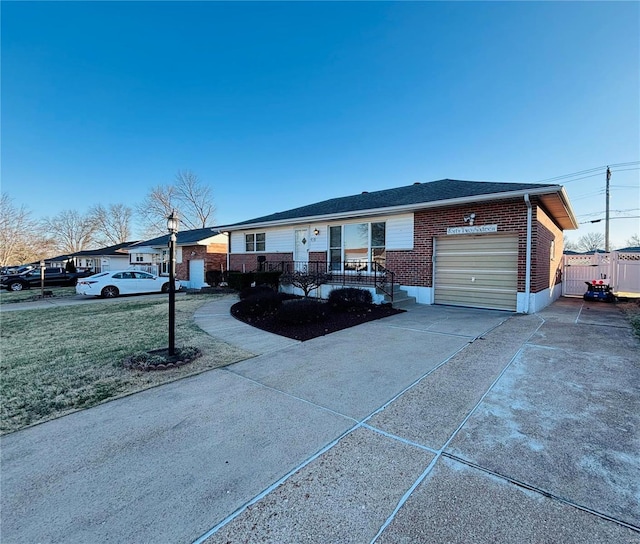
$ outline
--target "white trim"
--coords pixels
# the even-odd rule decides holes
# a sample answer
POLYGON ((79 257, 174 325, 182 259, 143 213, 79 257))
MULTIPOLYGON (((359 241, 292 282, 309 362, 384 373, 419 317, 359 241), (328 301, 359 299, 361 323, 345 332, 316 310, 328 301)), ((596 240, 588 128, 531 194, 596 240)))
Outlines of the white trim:
POLYGON ((553 286, 537 293, 532 293, 527 297, 525 293, 518 292, 517 297, 517 303, 516 312, 533 314, 538 312, 562 296, 562 284, 557 284, 553 286))

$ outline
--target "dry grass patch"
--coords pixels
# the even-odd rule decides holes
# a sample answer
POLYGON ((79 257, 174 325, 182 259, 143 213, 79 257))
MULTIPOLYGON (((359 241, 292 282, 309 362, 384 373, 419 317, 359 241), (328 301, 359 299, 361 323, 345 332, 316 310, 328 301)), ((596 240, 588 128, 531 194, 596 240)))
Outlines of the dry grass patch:
POLYGON ((187 295, 176 301, 176 346, 196 346, 204 355, 186 366, 154 373, 124 369, 123 361, 134 353, 167 347, 168 304, 166 299, 127 301, 104 304, 99 303, 67 307, 2 313, 0 335, 2 342, 2 359, 0 365, 0 433, 6 433, 117 397, 245 359, 252 355, 209 336, 194 323, 193 314, 198 307, 219 296, 187 295))
MULTIPOLYGON (((14 292, 3 289, 0 289, 0 305, 13 304, 13 303, 30 302, 41 299, 42 291, 40 287, 14 292)), ((70 287, 45 287, 45 291, 49 291, 52 292, 53 298, 68 298, 76 296, 75 286, 70 287)))

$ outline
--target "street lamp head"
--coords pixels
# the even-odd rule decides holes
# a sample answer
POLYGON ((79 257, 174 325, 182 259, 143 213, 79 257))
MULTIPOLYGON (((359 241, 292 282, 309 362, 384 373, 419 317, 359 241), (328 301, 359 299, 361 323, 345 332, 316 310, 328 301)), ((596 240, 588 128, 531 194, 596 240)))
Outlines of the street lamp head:
POLYGON ((169 233, 173 234, 178 232, 179 223, 179 219, 174 209, 169 216, 167 218, 167 228, 169 233))

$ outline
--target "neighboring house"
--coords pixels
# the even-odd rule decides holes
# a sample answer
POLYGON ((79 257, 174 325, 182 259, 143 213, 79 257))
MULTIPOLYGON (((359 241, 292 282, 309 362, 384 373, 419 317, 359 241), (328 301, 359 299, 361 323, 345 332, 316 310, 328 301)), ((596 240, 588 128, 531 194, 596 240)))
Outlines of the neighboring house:
MULTIPOLYGON (((184 286, 197 289, 207 285, 205 275, 207 270, 227 270, 227 260, 228 236, 214 228, 205 228, 178 232, 176 242, 176 276, 184 286)), ((139 242, 128 248, 129 256, 129 266, 158 275, 168 275, 169 271, 169 234, 149 240, 139 242)))
POLYGON ((129 259, 128 248, 137 243, 136 241, 131 241, 99 249, 91 250, 86 250, 74 253, 72 257, 77 270, 82 271, 89 270, 95 273, 129 268, 129 259))
POLYGON ((319 266, 331 275, 333 283, 320 289, 323 298, 337 284, 361 283, 364 278, 383 274, 422 304, 446 304, 534 313, 561 295, 563 230, 577 228, 577 222, 565 191, 560 185, 463 181, 446 179, 333 199, 221 227, 230 234, 229 266, 231 270, 278 269, 312 269, 319 266))

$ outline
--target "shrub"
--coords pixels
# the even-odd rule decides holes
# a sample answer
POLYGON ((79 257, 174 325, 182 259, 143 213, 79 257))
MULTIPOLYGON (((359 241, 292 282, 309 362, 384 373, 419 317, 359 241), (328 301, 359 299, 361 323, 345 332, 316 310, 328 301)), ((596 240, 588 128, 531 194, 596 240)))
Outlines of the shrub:
POLYGON ((254 274, 251 272, 246 273, 235 271, 228 271, 228 283, 230 288, 234 289, 239 291, 243 289, 251 286, 254 281, 254 274))
POLYGON ((339 288, 331 291, 328 298, 328 303, 332 310, 341 312, 356 311, 365 306, 372 304, 373 301, 371 292, 367 290, 356 288, 339 288))
POLYGON ((279 285, 279 279, 282 273, 283 272, 277 271, 273 271, 269 272, 265 271, 254 272, 254 280, 256 285, 259 286, 264 285, 269 286, 276 290, 278 289, 279 285))
POLYGON ((219 284, 223 281, 223 272, 220 270, 207 270, 205 274, 206 282, 208 284, 211 286, 215 286, 219 284))
POLYGON ((271 287, 264 285, 259 285, 251 287, 246 287, 239 291, 239 296, 240 300, 242 300, 253 297, 267 295, 265 296, 269 296, 275 292, 271 287))
POLYGON ((304 299, 287 300, 282 303, 278 311, 277 316, 281 322, 292 325, 299 325, 319 321, 326 319, 328 312, 328 307, 326 303, 317 300, 304 298, 304 299))
POLYGON ((234 312, 243 317, 247 318, 256 317, 260 317, 277 309, 282 304, 282 298, 280 294, 267 287, 268 288, 250 288, 248 289, 259 290, 257 293, 241 300, 232 307, 234 312))

